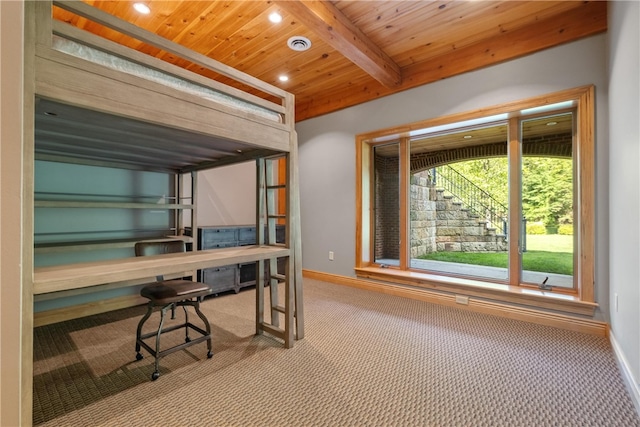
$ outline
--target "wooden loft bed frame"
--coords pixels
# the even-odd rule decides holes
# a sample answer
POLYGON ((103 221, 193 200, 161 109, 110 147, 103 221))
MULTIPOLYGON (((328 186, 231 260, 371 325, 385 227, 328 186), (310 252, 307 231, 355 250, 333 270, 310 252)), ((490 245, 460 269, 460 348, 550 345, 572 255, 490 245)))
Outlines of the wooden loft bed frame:
POLYGON ((81 2, 71 1, 37 1, 35 6, 36 34, 36 94, 41 97, 117 115, 245 143, 251 146, 280 151, 289 151, 294 139, 294 100, 293 95, 198 53, 192 51, 81 2), (193 94, 82 59, 54 48, 54 36, 75 42, 87 47, 175 77, 192 83, 202 89, 221 93, 237 100, 282 115, 281 124, 193 94), (52 4, 84 18, 105 26, 119 33, 182 58, 191 63, 248 87, 245 91, 220 83, 158 59, 86 32, 63 22, 52 19, 52 4), (277 101, 273 102, 251 94, 258 91, 277 101))
MULTIPOLYGON (((26 79, 33 75, 33 102, 25 101, 25 117, 34 117, 32 154, 27 143, 26 171, 33 171, 35 160, 40 160, 175 174, 176 191, 181 191, 183 176, 192 176, 190 204, 173 203, 163 208, 176 210, 176 218, 182 219, 182 210, 191 210, 191 230, 197 230, 195 210, 196 172, 226 165, 255 160, 259 166, 275 156, 285 157, 287 165, 287 186, 286 241, 285 245, 265 244, 263 231, 268 223, 262 204, 258 203, 256 216, 257 246, 198 251, 195 244, 188 253, 71 264, 35 268, 24 284, 35 300, 74 295, 142 283, 158 274, 175 275, 197 269, 249 262, 258 262, 258 281, 263 283, 263 263, 283 257, 289 260, 285 280, 284 327, 278 328, 264 322, 263 302, 256 302, 256 333, 267 332, 283 339, 287 348, 303 336, 301 252, 297 171, 297 139, 294 127, 294 98, 291 94, 160 37, 81 2, 69 1, 31 1, 25 3, 26 53, 26 79), (214 73, 234 80, 244 91, 215 81, 89 33, 53 18, 54 7, 107 27, 123 35, 177 56, 214 73), (110 132, 124 132, 128 129, 150 129, 150 135, 123 151, 121 142, 108 139, 110 132), (101 138, 86 138, 82 144, 75 144, 104 119, 113 126, 100 128, 101 138), (84 58, 75 49, 108 59, 84 58), (152 77, 136 73, 139 69, 152 71, 152 77)), ((30 212, 35 207, 91 207, 144 208, 144 204, 57 200, 34 200, 27 197, 23 204, 24 212, 30 212)), ((107 242, 64 243, 62 250, 133 243, 107 242)), ((34 248, 33 226, 25 232, 24 251, 34 248)), ((33 188, 33 174, 25 173, 26 188, 33 188)), ((34 250, 56 251, 54 244, 34 250)), ((33 261, 33 252, 26 252, 24 259, 33 261)), ((257 178, 258 196, 263 191, 257 178)), ((272 316, 279 316, 272 308, 272 316)))

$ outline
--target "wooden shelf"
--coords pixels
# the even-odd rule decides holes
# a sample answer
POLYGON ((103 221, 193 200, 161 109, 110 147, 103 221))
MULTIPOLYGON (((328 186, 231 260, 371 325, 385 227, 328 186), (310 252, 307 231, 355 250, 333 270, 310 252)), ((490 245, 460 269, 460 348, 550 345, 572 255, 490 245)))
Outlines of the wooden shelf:
POLYGON ((185 271, 258 261, 273 258, 290 256, 290 249, 284 247, 264 246, 242 246, 201 251, 101 261, 35 268, 34 273, 34 295, 55 292, 129 280, 181 272, 185 271))
POLYGON ((108 208, 131 209, 165 209, 169 210, 178 209, 182 209, 186 210, 195 208, 195 206, 191 204, 169 204, 147 203, 123 202, 103 202, 81 201, 70 201, 36 200, 33 207, 40 208, 108 208))
POLYGON ((172 236, 168 235, 166 236, 150 237, 146 238, 124 239, 89 241, 62 242, 44 243, 34 245, 34 253, 38 254, 57 253, 80 251, 85 251, 107 249, 132 248, 137 242, 144 241, 175 239, 180 239, 187 243, 191 243, 193 239, 189 236, 172 236))

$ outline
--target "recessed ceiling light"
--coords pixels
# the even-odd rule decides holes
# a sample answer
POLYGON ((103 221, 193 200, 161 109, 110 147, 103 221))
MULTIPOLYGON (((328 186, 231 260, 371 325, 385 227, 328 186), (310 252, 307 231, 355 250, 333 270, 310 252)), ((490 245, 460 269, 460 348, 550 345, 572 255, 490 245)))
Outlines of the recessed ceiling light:
POLYGON ((285 82, 289 80, 288 76, 284 75, 282 75, 278 77, 281 82, 285 82))
POLYGON ((274 12, 269 15, 269 20, 273 23, 279 23, 282 21, 282 17, 278 12, 274 12))
POLYGON ((136 11, 143 14, 148 14, 150 13, 150 9, 146 4, 142 3, 135 3, 133 6, 136 11))
POLYGON ((547 126, 552 126, 557 125, 557 122, 553 121, 546 123, 547 126))
POLYGON ((472 135, 466 135, 462 138, 467 139, 471 139, 472 137, 472 135))

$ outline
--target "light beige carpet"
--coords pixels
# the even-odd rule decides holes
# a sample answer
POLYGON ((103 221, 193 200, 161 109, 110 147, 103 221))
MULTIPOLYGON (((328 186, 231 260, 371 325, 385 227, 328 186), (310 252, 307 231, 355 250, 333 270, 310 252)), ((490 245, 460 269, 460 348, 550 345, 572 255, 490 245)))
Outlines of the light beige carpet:
POLYGON ((306 337, 289 350, 269 336, 254 336, 254 290, 208 299, 202 305, 213 326, 215 357, 206 359, 206 344, 200 344, 161 359, 161 377, 152 383, 153 359, 148 355, 140 362, 135 361, 135 327, 144 310, 143 306, 37 328, 35 332, 34 389, 34 424, 41 426, 550 426, 640 426, 639 419, 622 380, 608 340, 603 338, 315 281, 305 279, 306 337))

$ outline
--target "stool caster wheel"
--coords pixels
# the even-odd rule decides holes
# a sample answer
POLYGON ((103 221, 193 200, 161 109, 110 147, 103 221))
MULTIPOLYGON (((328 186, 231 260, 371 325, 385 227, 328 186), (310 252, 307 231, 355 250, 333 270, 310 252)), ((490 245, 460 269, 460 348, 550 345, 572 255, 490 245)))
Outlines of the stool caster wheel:
POLYGON ((153 372, 151 376, 151 380, 154 381, 158 379, 160 375, 161 374, 157 371, 156 371, 154 372, 153 372))
POLYGON ((212 358, 213 354, 212 351, 208 351, 207 356, 208 359, 212 358))
POLYGON ((138 352, 136 355, 136 360, 138 361, 143 359, 143 355, 142 354, 138 352))

